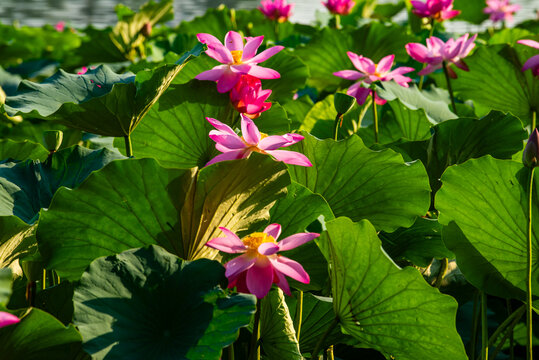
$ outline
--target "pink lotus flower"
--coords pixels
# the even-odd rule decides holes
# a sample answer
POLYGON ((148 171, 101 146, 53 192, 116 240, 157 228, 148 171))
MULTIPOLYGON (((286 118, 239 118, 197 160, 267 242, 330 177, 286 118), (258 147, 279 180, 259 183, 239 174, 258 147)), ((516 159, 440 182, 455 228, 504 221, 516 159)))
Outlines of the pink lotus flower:
POLYGON ((16 316, 6 312, 0 312, 0 328, 14 324, 20 322, 20 319, 16 316))
POLYGON ((88 69, 86 66, 83 66, 80 71, 77 72, 77 75, 82 75, 87 73, 88 69))
POLYGON ((498 22, 504 20, 510 22, 513 18, 513 13, 517 12, 520 8, 520 5, 515 5, 509 4, 509 0, 486 0, 487 7, 482 11, 485 13, 490 15, 489 19, 494 22, 498 22))
POLYGON ((249 75, 242 75, 240 80, 230 92, 230 99, 235 109, 239 112, 244 114, 248 117, 252 119, 259 117, 261 113, 271 108, 271 102, 265 102, 272 92, 271 90, 262 90, 262 85, 260 80, 249 75))
MULTIPOLYGON (((410 67, 399 67, 390 72, 394 59, 394 55, 385 56, 377 65, 370 59, 356 54, 352 52, 347 52, 348 56, 358 71, 352 70, 344 70, 333 73, 333 75, 349 80, 360 80, 348 89, 347 94, 354 97, 360 105, 364 104, 371 91, 368 87, 363 87, 362 84, 369 85, 377 81, 381 82, 394 80, 400 85, 404 87, 409 87, 408 83, 413 79, 402 75, 415 70, 410 67)), ((386 100, 380 98, 376 95, 375 100, 378 105, 386 104, 386 100)))
POLYGON ((223 153, 218 155, 205 165, 207 166, 222 161, 248 158, 252 152, 256 152, 269 155, 278 161, 282 161, 288 164, 304 166, 313 166, 306 156, 300 153, 292 151, 278 150, 281 147, 285 147, 290 146, 304 139, 302 135, 289 133, 282 136, 268 136, 265 134, 261 134, 252 120, 243 114, 241 114, 241 121, 242 137, 238 136, 229 126, 213 118, 206 118, 217 130, 210 131, 209 137, 216 142, 216 149, 223 153))
POLYGON ((224 264, 226 269, 225 274, 229 281, 229 288, 237 287, 239 292, 254 294, 259 299, 265 297, 274 283, 288 295, 292 295, 285 275, 290 277, 302 283, 310 283, 310 277, 299 263, 276 253, 295 248, 318 237, 318 233, 299 233, 288 237, 278 242, 276 241, 281 233, 281 226, 277 224, 271 224, 262 232, 253 233, 241 239, 236 234, 224 227, 218 228, 224 233, 226 237, 215 238, 206 243, 206 246, 228 253, 244 253, 224 264))
POLYGON ((453 0, 427 0, 424 2, 416 0, 412 0, 411 3, 414 8, 412 12, 416 15, 423 18, 429 18, 434 19, 440 22, 453 18, 460 14, 460 10, 453 10, 453 0))
MULTIPOLYGON (((539 55, 536 55, 531 57, 531 58, 527 60, 522 69, 522 71, 525 71, 532 68, 532 72, 534 75, 539 77, 539 55)), ((518 40, 517 43, 539 49, 539 42, 531 40, 518 40)))
POLYGON ((275 20, 281 23, 287 21, 292 14, 291 12, 295 4, 287 4, 287 0, 262 0, 258 8, 268 19, 275 20))
POLYGON ((63 32, 65 28, 65 23, 66 25, 65 21, 59 21, 59 22, 55 24, 54 28, 59 32, 63 32))
POLYGON ((431 37, 426 40, 427 47, 419 43, 410 43, 405 46, 407 52, 413 59, 419 62, 429 64, 423 69, 417 73, 422 76, 428 74, 438 69, 442 68, 444 62, 448 65, 447 70, 451 78, 456 78, 457 76, 453 69, 448 66, 453 64, 466 71, 470 70, 462 59, 468 55, 475 46, 474 42, 477 36, 477 33, 470 38, 468 33, 455 40, 451 38, 445 43, 440 39, 436 37, 431 37))
POLYGON ((241 76, 247 74, 262 79, 277 79, 281 75, 275 70, 258 66, 257 64, 262 62, 281 51, 285 47, 281 46, 271 47, 256 55, 257 50, 262 43, 264 37, 260 36, 247 39, 245 46, 243 38, 238 32, 230 31, 226 34, 224 46, 214 35, 203 33, 197 34, 198 40, 207 45, 206 54, 224 65, 217 66, 210 70, 198 74, 195 78, 199 80, 204 80, 217 81, 217 89, 221 94, 230 91, 236 84, 240 80, 241 76))
POLYGON ((349 15, 352 9, 355 5, 355 1, 353 0, 327 0, 326 2, 322 2, 322 3, 332 14, 339 15, 349 15))

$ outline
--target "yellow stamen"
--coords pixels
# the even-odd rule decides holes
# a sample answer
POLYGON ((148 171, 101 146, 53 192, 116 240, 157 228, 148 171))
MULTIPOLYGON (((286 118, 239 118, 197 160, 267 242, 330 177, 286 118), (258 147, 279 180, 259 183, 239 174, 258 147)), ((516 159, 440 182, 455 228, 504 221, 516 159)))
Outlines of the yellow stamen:
POLYGON ((270 242, 276 243, 275 239, 272 236, 262 232, 255 232, 243 238, 242 241, 247 248, 248 246, 249 250, 252 250, 257 251, 258 247, 263 243, 270 242))
POLYGON ((242 64, 241 58, 242 60, 243 51, 239 50, 233 50, 231 52, 234 62, 235 65, 242 64))

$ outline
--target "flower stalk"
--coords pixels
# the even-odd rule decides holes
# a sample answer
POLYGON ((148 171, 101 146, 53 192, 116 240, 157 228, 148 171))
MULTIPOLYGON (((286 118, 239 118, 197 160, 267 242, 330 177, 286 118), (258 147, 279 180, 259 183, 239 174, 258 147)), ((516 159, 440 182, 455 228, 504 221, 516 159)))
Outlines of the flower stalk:
POLYGON ((454 98, 454 95, 451 84, 450 79, 447 62, 446 64, 445 60, 443 63, 443 69, 447 84, 447 86, 450 96, 452 107, 453 112, 457 115, 459 115, 458 114, 454 98))
POLYGON ((260 349, 258 344, 260 337, 260 328, 261 306, 261 299, 257 300, 253 329, 251 338, 249 354, 249 360, 260 360, 260 349))
POLYGON ((296 307, 296 322, 295 326, 296 332, 296 339, 299 344, 300 338, 302 321, 303 303, 303 295, 304 297, 303 291, 299 290, 298 297, 296 307))
POLYGON ((532 360, 533 358, 533 333, 532 329, 533 325, 532 292, 532 269, 533 253, 532 240, 533 242, 532 223, 533 191, 534 173, 535 167, 532 167, 530 171, 528 206, 528 228, 527 251, 527 322, 527 359, 532 360))
POLYGON ((379 143, 379 140, 378 117, 376 104, 375 97, 376 96, 374 88, 372 90, 371 88, 371 93, 373 110, 374 124, 374 133, 375 143, 379 143))
POLYGON ((133 156, 132 143, 130 137, 130 135, 125 135, 127 136, 124 136, 126 152, 126 156, 129 158, 132 158, 133 156))

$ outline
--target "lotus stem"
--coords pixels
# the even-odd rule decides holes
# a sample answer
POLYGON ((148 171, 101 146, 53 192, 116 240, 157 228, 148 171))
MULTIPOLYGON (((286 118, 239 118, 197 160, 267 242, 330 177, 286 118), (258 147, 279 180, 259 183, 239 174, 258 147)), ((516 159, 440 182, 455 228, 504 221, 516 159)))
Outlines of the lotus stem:
POLYGON ((47 270, 45 269, 43 269, 42 280, 42 290, 45 290, 46 288, 47 274, 47 270))
POLYGON ((234 360, 235 356, 234 351, 234 344, 230 344, 232 345, 228 346, 227 351, 228 356, 228 360, 234 360))
POLYGON ((372 105, 373 109, 374 125, 374 133, 375 143, 378 143, 379 141, 378 126, 378 117, 376 105, 375 96, 375 90, 373 89, 371 89, 372 105))
POLYGON ((444 60, 443 65, 443 69, 447 84, 447 87, 450 95, 453 112, 457 115, 459 115, 458 114, 454 98, 453 90, 452 89, 449 75, 447 67, 447 64, 444 60))
POLYGON ((537 111, 534 110, 532 113, 532 125, 531 132, 535 131, 534 130, 537 126, 536 120, 537 116, 537 111))
POLYGON ((295 326, 296 332, 296 338, 299 344, 302 322, 303 301, 303 295, 304 297, 303 291, 299 290, 298 297, 296 307, 296 322, 295 326))
POLYGON ((336 14, 335 17, 335 27, 336 29, 340 29, 342 28, 341 23, 341 19, 339 14, 336 14))
POLYGON ((261 305, 261 299, 257 299, 256 309, 252 335, 251 340, 249 354, 249 359, 254 360, 252 359, 260 360, 260 349, 258 344, 260 337, 260 327, 261 305))
MULTIPOLYGON (((494 351, 491 355, 490 360, 494 360, 501 349, 505 343, 505 342, 509 336, 512 336, 513 330, 520 320, 520 315, 519 317, 515 317, 511 323, 507 328, 508 331, 506 332, 499 343, 494 351)), ((523 313, 522 311, 521 316, 523 313)))
POLYGON ((478 309, 479 305, 479 292, 474 293, 473 313, 471 335, 469 357, 471 359, 475 359, 476 353, 477 335, 479 319, 480 314, 480 310, 478 309))
POLYGON ((528 207, 528 220, 527 263, 527 334, 527 360, 533 360, 533 334, 532 329, 533 323, 532 318, 533 314, 532 303, 532 266, 533 254, 532 239, 533 235, 532 230, 532 214, 533 200, 532 193, 533 195, 534 168, 532 166, 530 173, 528 207))
POLYGON ((334 347, 332 344, 328 349, 327 351, 328 359, 329 360, 334 360, 334 347))
POLYGON ((445 276, 447 272, 448 266, 448 258, 444 258, 441 262, 439 271, 436 278, 434 286, 439 289, 445 276))
POLYGON ((129 158, 132 158, 133 156, 132 144, 131 142, 130 135, 125 135, 127 136, 124 136, 126 152, 126 156, 129 158))
POLYGON ((482 339, 481 360, 488 360, 488 332, 487 309, 487 296, 484 291, 481 291, 481 321, 482 339))
POLYGON ((494 333, 489 339, 488 344, 489 347, 494 345, 495 344, 497 339, 502 332, 516 319, 518 322, 526 310, 526 306, 522 304, 522 306, 518 308, 515 312, 511 313, 504 321, 502 324, 500 324, 494 333))
POLYGON ((335 121, 334 132, 334 140, 337 141, 338 139, 338 134, 339 126, 342 121, 343 114, 337 114, 335 121))
POLYGON ((371 98, 369 97, 368 97, 365 104, 361 111, 359 115, 357 127, 354 132, 356 132, 360 129, 361 129, 362 122, 367 112, 370 105, 371 98))
POLYGON ((320 351, 325 340, 333 330, 339 323, 339 320, 336 316, 333 321, 326 330, 322 336, 321 336, 316 344, 311 357, 311 360, 318 360, 318 354, 320 351))

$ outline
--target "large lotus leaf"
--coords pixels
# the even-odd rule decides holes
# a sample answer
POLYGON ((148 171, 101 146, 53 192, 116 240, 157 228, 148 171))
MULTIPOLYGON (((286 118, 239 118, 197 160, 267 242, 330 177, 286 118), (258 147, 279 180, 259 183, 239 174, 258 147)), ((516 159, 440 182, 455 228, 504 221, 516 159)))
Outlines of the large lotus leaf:
POLYGON ((305 95, 295 100, 289 101, 283 104, 284 109, 287 113, 287 115, 291 121, 291 129, 295 130, 299 128, 302 124, 306 116, 313 106, 313 102, 308 95, 305 95))
MULTIPOLYGON (((13 74, 5 70, 1 67, 0 68, 0 88, 4 91, 5 95, 10 95, 16 92, 18 86, 22 79, 21 76, 13 74)), ((4 101, 0 101, 1 104, 4 101)))
POLYGON ((48 211, 42 212, 37 234, 40 251, 48 268, 53 268, 64 279, 78 279, 86 267, 96 258, 121 252, 128 249, 157 243, 174 253, 181 253, 181 247, 178 212, 185 196, 185 189, 191 178, 191 172, 182 170, 167 170, 160 167, 155 160, 149 159, 115 161, 100 171, 93 174, 77 190, 59 189, 48 211))
POLYGON ((417 266, 426 267, 430 264, 433 258, 441 259, 446 257, 453 258, 454 256, 446 247, 442 239, 442 226, 436 219, 418 218, 414 224, 409 228, 401 228, 392 233, 381 232, 379 236, 382 241, 383 247, 390 257, 396 261, 406 260, 417 266))
POLYGON ((334 309, 338 320, 344 331, 359 340, 362 346, 375 349, 390 357, 407 360, 438 358, 450 360, 467 359, 462 342, 456 330, 455 323, 457 304, 452 297, 440 294, 438 290, 428 285, 417 270, 410 267, 399 269, 383 251, 374 227, 366 219, 356 224, 346 218, 339 218, 327 223, 327 232, 322 240, 328 243, 332 271, 331 276, 334 309))
MULTIPOLYGON (((335 218, 329 206, 322 196, 315 194, 305 187, 297 183, 293 182, 288 188, 286 197, 279 199, 270 211, 270 223, 279 223, 282 227, 282 232, 279 239, 283 239, 288 236, 298 233, 308 231, 308 226, 322 217, 326 222, 335 218)), ((321 290, 328 280, 327 263, 315 242, 311 241, 297 248, 283 252, 281 254, 300 263, 310 276, 310 284, 302 284, 292 279, 288 279, 292 286, 304 290, 321 290)))
POLYGON ((0 164, 0 216, 8 216, 15 215, 30 224, 36 221, 40 209, 48 207, 53 196, 57 189, 63 186, 73 188, 77 186, 92 172, 101 168, 113 160, 121 158, 121 155, 106 149, 90 150, 79 146, 75 146, 55 153, 43 163, 38 160, 28 160, 24 162, 9 162, 0 164))
POLYGON ((527 138, 527 133, 522 127, 520 120, 514 116, 496 111, 492 111, 486 116, 480 119, 462 118, 444 122, 434 127, 434 134, 429 143, 427 167, 433 191, 438 190, 441 184, 439 179, 446 168, 451 165, 463 163, 468 159, 481 157, 488 154, 496 158, 508 159, 523 148, 523 140, 527 138))
POLYGON ((33 253, 37 250, 37 246, 35 236, 35 225, 33 226, 27 224, 16 216, 0 216, 0 268, 9 266, 16 260, 20 258, 33 253))
MULTIPOLYGON (((530 171, 520 163, 508 160, 499 160, 487 156, 470 160, 463 164, 448 168, 442 177, 442 186, 436 197, 436 203, 440 214, 439 221, 446 226, 453 220, 462 231, 468 241, 478 253, 488 261, 501 275, 505 279, 519 289, 526 290, 528 219, 528 192, 530 171)), ((537 172, 534 179, 533 216, 532 224, 539 224, 539 203, 537 195, 539 190, 539 175, 537 172)), ((539 262, 533 262, 532 273, 533 293, 539 296, 539 262)), ((536 254, 539 250, 539 227, 532 226, 532 251, 536 254)), ((478 266, 477 271, 481 272, 482 268, 478 266)))
POLYGON ((44 118, 57 121, 67 126, 100 135, 118 137, 127 136, 132 132, 152 106, 168 87, 174 78, 191 58, 201 53, 203 46, 199 44, 192 51, 185 53, 175 65, 164 65, 155 69, 139 72, 136 77, 129 73, 121 75, 115 73, 106 66, 100 66, 82 75, 68 74, 62 70, 40 84, 23 81, 16 96, 7 97, 5 108, 8 115, 26 114, 32 117, 44 118))
POLYGON ((42 145, 35 143, 29 141, 17 142, 7 139, 0 139, 0 161, 5 160, 17 160, 21 161, 29 159, 36 160, 45 161, 49 152, 45 149, 42 145))
POLYGON ((0 305, 6 305, 11 295, 12 291, 12 274, 10 269, 4 268, 0 268, 0 305))
POLYGON ((470 71, 458 71, 458 78, 453 83, 455 91, 463 98, 473 100, 477 115, 483 116, 491 110, 498 110, 511 113, 520 118, 523 123, 527 124, 531 122, 532 111, 539 109, 539 80, 533 79, 530 71, 523 73, 521 69, 526 56, 531 57, 533 51, 526 49, 524 45, 519 45, 514 49, 507 45, 481 46, 470 56, 465 59, 470 71))
POLYGON ((474 24, 480 24, 487 19, 488 19, 488 15, 483 12, 486 6, 486 4, 482 1, 455 0, 453 4, 454 4, 454 9, 460 10, 461 12, 456 19, 460 20, 464 20, 474 24))
POLYGON ((302 360, 302 358, 297 340, 293 322, 289 312, 288 306, 281 289, 272 289, 268 295, 261 301, 260 332, 260 343, 263 350, 268 359, 279 359, 302 360))
POLYGON ((297 49, 296 54, 308 65, 311 75, 306 83, 322 91, 333 91, 341 85, 351 83, 333 75, 336 71, 354 68, 346 53, 350 51, 370 58, 376 63, 389 54, 396 54, 396 61, 405 61, 408 56, 404 48, 407 43, 412 42, 416 39, 408 34, 399 26, 395 25, 387 26, 378 22, 372 22, 356 30, 339 30, 324 28, 317 36, 313 36, 313 40, 305 46, 297 49))
POLYGON ((89 357, 81 351, 81 336, 77 331, 73 325, 65 326, 51 315, 43 311, 36 308, 31 308, 22 318, 20 323, 0 329, 0 349, 2 349, 0 356, 1 360, 22 360, 67 359, 71 360, 80 359, 88 359, 89 357))
MULTIPOLYGON (((314 349, 316 344, 324 333, 329 327, 335 318, 335 313, 333 309, 333 303, 332 298, 317 296, 310 293, 303 293, 302 314, 299 345, 302 353, 311 353, 314 349)), ((344 336, 339 328, 334 328, 330 334, 329 333, 321 347, 325 348, 338 343, 344 336)), ((294 321, 294 325, 298 324, 298 316, 297 307, 298 301, 296 292, 295 296, 285 298, 289 308, 290 315, 294 321)))
POLYGON ((281 51, 260 65, 280 72, 281 78, 273 81, 264 81, 263 87, 272 90, 272 94, 269 100, 277 101, 281 101, 292 98, 296 91, 303 88, 307 79, 310 75, 309 70, 305 63, 298 57, 286 51, 281 51))
POLYGON ((238 335, 239 328, 247 326, 255 309, 255 298, 251 295, 227 295, 218 285, 225 280, 223 267, 217 262, 204 259, 192 262, 184 261, 156 246, 130 250, 117 255, 95 260, 83 275, 79 285, 75 288, 74 301, 74 322, 80 330, 84 340, 83 348, 96 359, 204 359, 219 359, 222 348, 234 342, 238 335))
POLYGON ((407 227, 413 224, 417 216, 422 216, 427 212, 429 205, 430 187, 425 169, 420 162, 405 163, 400 155, 391 150, 373 151, 367 148, 358 136, 354 135, 344 141, 320 140, 304 132, 305 139, 294 147, 309 158, 314 167, 289 167, 292 179, 324 197, 336 216, 348 216, 354 220, 369 219, 378 229, 390 232, 400 227, 407 227))
POLYGON ((516 46, 516 41, 523 39, 528 39, 535 35, 527 30, 520 28, 507 28, 496 32, 488 39, 488 45, 503 44, 508 44, 512 46, 516 46))
POLYGON ((219 227, 225 227, 235 232, 245 230, 257 229, 269 219, 270 215, 269 211, 278 199, 286 195, 286 188, 290 183, 290 178, 284 164, 273 161, 269 156, 254 153, 248 159, 220 162, 205 168, 201 169, 189 190, 181 214, 183 249, 182 258, 190 260, 200 258, 214 258, 217 254, 217 250, 205 246, 206 242, 215 237, 223 236, 219 227))

